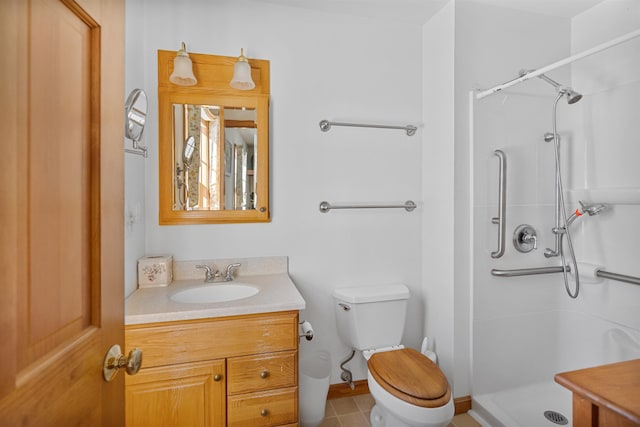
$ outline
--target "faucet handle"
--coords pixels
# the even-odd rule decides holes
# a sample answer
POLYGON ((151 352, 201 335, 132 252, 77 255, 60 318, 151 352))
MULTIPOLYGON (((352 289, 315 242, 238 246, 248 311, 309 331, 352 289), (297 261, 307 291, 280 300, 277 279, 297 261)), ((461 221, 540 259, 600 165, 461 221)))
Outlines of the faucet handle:
POLYGON ((213 265, 213 268, 207 265, 196 265, 196 268, 205 269, 206 269, 206 277, 205 281, 213 281, 216 277, 220 275, 219 271, 213 265))
POLYGON ((239 263, 231 263, 233 264, 229 264, 226 268, 226 271, 225 280, 229 281, 233 280, 233 274, 232 276, 233 269, 240 267, 242 265, 239 263))

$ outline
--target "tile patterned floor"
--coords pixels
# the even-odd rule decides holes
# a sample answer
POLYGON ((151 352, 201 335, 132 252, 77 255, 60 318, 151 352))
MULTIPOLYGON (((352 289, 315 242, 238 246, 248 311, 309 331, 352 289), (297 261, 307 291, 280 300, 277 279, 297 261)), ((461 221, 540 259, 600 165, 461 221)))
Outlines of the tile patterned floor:
MULTIPOLYGON (((370 394, 365 394, 352 397, 347 397, 329 400, 327 402, 324 422, 318 427, 370 427, 369 416, 371 409, 375 403, 370 394)), ((481 427, 471 416, 466 414, 462 414, 454 417, 449 427, 481 427)))

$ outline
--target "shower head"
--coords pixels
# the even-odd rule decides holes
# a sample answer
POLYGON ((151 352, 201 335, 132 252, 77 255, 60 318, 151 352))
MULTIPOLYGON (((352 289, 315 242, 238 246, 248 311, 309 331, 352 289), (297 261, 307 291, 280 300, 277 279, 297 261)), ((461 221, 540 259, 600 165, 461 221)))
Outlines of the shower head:
POLYGON ((579 101, 582 97, 583 96, 579 93, 570 88, 564 88, 560 90, 567 96, 567 100, 568 104, 573 104, 579 101))
POLYGON ((585 205, 582 201, 578 201, 582 209, 582 211, 586 213, 591 216, 597 215, 609 207, 605 204, 599 204, 585 205))
MULTIPOLYGON (((556 88, 559 93, 566 95, 568 104, 573 104, 579 101, 582 97, 582 95, 571 88, 567 86, 564 86, 555 81, 544 74, 540 74, 538 77, 556 88)), ((521 77, 535 70, 528 70, 524 69, 520 70, 519 74, 521 77)))

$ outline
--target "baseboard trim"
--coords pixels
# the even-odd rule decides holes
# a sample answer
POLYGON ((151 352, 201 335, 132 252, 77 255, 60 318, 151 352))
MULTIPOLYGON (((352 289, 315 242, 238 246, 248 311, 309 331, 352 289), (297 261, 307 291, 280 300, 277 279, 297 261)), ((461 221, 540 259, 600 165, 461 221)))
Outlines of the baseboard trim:
MULTIPOLYGON (((335 399, 360 395, 370 393, 368 386, 367 380, 358 380, 354 382, 354 390, 346 383, 330 384, 327 399, 335 399)), ((455 398, 454 401, 455 415, 466 413, 472 408, 472 400, 471 396, 462 396, 464 397, 455 398)))
POLYGON ((353 396, 359 395, 366 394, 370 393, 368 386, 367 380, 358 380, 354 382, 354 389, 352 390, 350 386, 346 383, 330 384, 328 394, 328 399, 334 399, 353 396))
POLYGON ((455 415, 457 415, 465 413, 469 411, 472 407, 472 400, 471 396, 462 396, 464 397, 454 398, 455 415))

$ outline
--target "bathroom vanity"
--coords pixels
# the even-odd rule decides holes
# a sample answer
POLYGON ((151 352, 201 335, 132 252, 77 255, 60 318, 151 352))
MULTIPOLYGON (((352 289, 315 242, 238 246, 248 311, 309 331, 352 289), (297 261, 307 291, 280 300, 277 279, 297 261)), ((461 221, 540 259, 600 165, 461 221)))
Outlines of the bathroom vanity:
POLYGON ((178 303, 171 299, 174 294, 196 287, 218 286, 217 283, 203 285, 202 280, 179 280, 166 287, 139 289, 125 301, 125 344, 127 351, 135 347, 143 350, 143 362, 139 374, 125 377, 126 427, 177 425, 220 427, 298 426, 298 311, 304 308, 305 302, 286 273, 241 276, 223 285, 255 286, 260 291, 253 296, 224 302, 202 303, 178 303))

